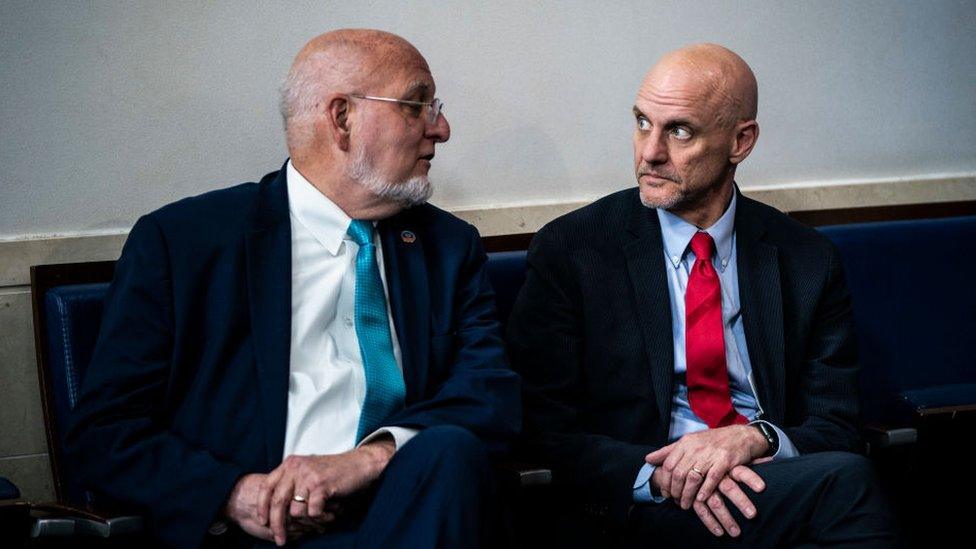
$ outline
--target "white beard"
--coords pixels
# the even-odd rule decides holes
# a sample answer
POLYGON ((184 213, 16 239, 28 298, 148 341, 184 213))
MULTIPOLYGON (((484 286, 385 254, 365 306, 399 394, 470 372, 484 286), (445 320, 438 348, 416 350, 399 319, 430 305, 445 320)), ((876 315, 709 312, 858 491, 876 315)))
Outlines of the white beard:
POLYGON ((426 175, 414 176, 403 182, 395 182, 385 179, 376 172, 364 148, 360 148, 356 154, 352 163, 347 169, 347 176, 361 185, 377 197, 395 202, 406 208, 427 202, 433 191, 429 179, 426 175))

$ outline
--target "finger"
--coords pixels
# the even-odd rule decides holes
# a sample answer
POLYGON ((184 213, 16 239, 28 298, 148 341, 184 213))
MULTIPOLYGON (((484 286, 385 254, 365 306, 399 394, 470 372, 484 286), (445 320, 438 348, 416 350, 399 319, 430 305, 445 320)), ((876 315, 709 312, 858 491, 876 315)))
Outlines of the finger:
POLYGON ((692 505, 695 511, 704 525, 711 533, 717 537, 721 537, 725 531, 713 515, 707 505, 702 502, 697 501, 692 505))
POLYGON ((274 491, 284 472, 282 467, 278 467, 266 476, 262 482, 258 497, 257 512, 257 521, 263 526, 267 526, 269 521, 269 512, 270 504, 274 491))
POLYGON ((328 511, 324 511, 316 518, 316 522, 319 526, 323 527, 332 522, 336 519, 336 514, 328 511))
POLYGON ((268 541, 273 541, 273 535, 270 529, 266 526, 256 524, 251 521, 251 523, 247 525, 246 529, 247 533, 255 537, 268 541))
POLYGON ((681 461, 684 455, 684 453, 681 449, 677 448, 669 452, 667 456, 663 461, 661 465, 663 468, 673 471, 678 465, 681 461))
POLYGON ((285 544, 287 540, 287 535, 286 522, 288 508, 292 500, 294 493, 294 482, 289 476, 281 479, 275 489, 271 502, 269 511, 270 515, 269 527, 270 527, 274 536, 275 543, 280 546, 285 544))
POLYGON ((293 499, 289 505, 289 511, 288 513, 291 518, 296 519, 304 518, 309 516, 309 506, 307 502, 298 502, 293 499))
POLYGON ((695 498, 695 496, 705 477, 700 473, 692 469, 687 475, 683 489, 680 495, 680 504, 681 508, 686 510, 689 509, 695 498))
POLYGON ((670 482, 671 473, 662 466, 658 466, 655 470, 651 477, 652 485, 656 487, 662 496, 667 499, 670 499, 671 495, 670 490, 670 482))
POLYGON ((327 504, 331 502, 326 501, 324 490, 313 490, 308 497, 307 513, 309 517, 315 518, 322 514, 327 508, 327 504))
POLYGON ((722 526, 723 529, 732 537, 738 537, 741 532, 738 525, 725 505, 721 497, 717 494, 713 494, 707 501, 707 505, 709 509, 722 526))
POLYGON ((682 463, 683 452, 679 449, 671 453, 661 466, 664 470, 669 472, 669 484, 665 485, 673 498, 679 499, 685 480, 685 476, 690 467, 689 463, 687 467, 681 467, 682 463))
POLYGON ((711 467, 707 472, 706 476, 701 485, 697 494, 696 499, 703 502, 714 493, 716 488, 723 477, 723 475, 719 473, 717 468, 711 467))
POLYGON ((756 509, 754 505, 745 493, 741 489, 737 483, 727 476, 719 485, 719 489, 724 496, 732 502, 735 506, 746 518, 751 519, 755 517, 756 513, 756 509))
POLYGON ((650 453, 645 457, 645 461, 650 464, 655 465, 659 465, 666 459, 673 449, 674 445, 672 444, 663 447, 655 451, 650 453))
POLYGON ((762 492, 766 486, 764 481, 757 473, 747 466, 740 465, 733 468, 729 474, 731 478, 746 485, 756 493, 762 492))
POLYGON ((688 478, 690 470, 690 465, 681 463, 673 471, 671 477, 671 483, 669 489, 676 502, 679 503, 682 496, 684 486, 688 478))
POLYGON ((762 458, 758 458, 752 461, 752 465, 760 464, 772 461, 774 457, 764 457, 762 458))

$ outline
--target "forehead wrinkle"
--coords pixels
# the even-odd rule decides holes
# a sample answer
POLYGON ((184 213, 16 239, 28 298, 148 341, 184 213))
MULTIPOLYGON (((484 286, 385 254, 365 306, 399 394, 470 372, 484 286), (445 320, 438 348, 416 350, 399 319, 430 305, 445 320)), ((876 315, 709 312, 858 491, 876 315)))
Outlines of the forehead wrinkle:
POLYGON ((724 123, 728 103, 732 98, 722 84, 722 76, 711 71, 698 71, 691 67, 666 70, 660 75, 653 71, 648 76, 638 91, 638 97, 655 106, 672 108, 677 111, 671 114, 671 118, 685 118, 705 124, 711 119, 724 123))

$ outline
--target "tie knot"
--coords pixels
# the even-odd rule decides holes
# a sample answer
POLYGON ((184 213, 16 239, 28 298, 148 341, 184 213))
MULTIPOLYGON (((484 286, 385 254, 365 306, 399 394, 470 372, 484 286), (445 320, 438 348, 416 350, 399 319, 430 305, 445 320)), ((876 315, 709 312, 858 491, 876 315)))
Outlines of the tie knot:
POLYGON ((705 261, 711 260, 714 248, 714 242, 712 238, 707 232, 699 231, 693 237, 691 241, 690 246, 696 257, 698 259, 705 261))
POLYGON ((373 225, 371 221, 363 220, 352 220, 346 233, 361 247, 372 243, 372 237, 373 225))

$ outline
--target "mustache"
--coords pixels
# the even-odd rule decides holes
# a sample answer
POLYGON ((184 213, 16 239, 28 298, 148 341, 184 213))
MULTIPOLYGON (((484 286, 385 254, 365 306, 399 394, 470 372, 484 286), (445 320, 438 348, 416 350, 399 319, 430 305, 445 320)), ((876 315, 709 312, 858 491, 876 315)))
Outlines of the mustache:
POLYGON ((671 170, 667 170, 653 169, 649 167, 642 166, 637 169, 637 177, 639 178, 646 175, 649 175, 657 178, 669 180, 680 184, 682 181, 681 177, 675 172, 671 170))

